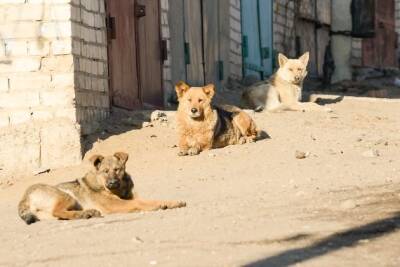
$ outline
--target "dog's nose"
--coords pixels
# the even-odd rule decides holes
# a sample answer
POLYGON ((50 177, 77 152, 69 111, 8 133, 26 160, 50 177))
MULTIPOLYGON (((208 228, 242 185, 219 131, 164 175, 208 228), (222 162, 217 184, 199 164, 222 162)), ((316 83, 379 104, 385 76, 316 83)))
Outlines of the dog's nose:
POLYGON ((106 186, 108 187, 106 188, 113 189, 118 188, 120 185, 120 183, 118 179, 112 179, 108 180, 106 186))
POLYGON ((295 80, 298 81, 300 81, 301 77, 299 76, 295 76, 295 80))
POLYGON ((198 110, 196 108, 192 108, 191 111, 192 113, 196 113, 198 110))

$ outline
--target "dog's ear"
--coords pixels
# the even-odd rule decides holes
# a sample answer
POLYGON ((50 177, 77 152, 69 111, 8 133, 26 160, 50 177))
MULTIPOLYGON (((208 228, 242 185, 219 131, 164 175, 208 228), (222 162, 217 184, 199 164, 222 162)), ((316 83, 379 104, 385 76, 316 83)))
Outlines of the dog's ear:
POLYGON ((129 157, 130 156, 126 153, 122 152, 117 152, 114 154, 114 158, 115 157, 118 159, 124 164, 126 163, 129 157))
POLYGON ((303 54, 299 59, 305 67, 306 65, 307 67, 309 60, 309 52, 307 52, 303 54))
POLYGON ((280 54, 279 52, 278 57, 279 66, 282 67, 288 62, 288 58, 284 55, 281 53, 280 54))
POLYGON ((209 99, 213 98, 213 97, 215 93, 215 88, 214 84, 209 84, 204 87, 203 88, 204 93, 209 97, 207 98, 211 98, 209 99))
POLYGON ((94 155, 92 156, 91 156, 89 160, 96 169, 98 170, 104 158, 102 155, 94 155))
POLYGON ((179 100, 190 88, 190 86, 184 82, 183 81, 179 81, 175 86, 175 89, 179 100))

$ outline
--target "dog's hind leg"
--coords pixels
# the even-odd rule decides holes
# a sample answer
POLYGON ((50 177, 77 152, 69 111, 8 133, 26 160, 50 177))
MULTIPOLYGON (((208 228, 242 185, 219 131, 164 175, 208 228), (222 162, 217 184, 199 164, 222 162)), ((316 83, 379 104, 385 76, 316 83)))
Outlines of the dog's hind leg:
POLYGON ((74 199, 69 196, 66 197, 64 196, 60 197, 53 209, 52 214, 55 217, 62 220, 84 219, 88 219, 94 217, 101 217, 101 213, 98 211, 93 209, 83 210, 78 210, 79 206, 79 205, 74 199))
POLYGON ((256 126, 253 120, 249 115, 244 112, 241 112, 234 116, 233 121, 235 127, 239 130, 237 134, 238 134, 238 143, 241 144, 253 142, 256 140, 257 136, 257 131, 256 126))

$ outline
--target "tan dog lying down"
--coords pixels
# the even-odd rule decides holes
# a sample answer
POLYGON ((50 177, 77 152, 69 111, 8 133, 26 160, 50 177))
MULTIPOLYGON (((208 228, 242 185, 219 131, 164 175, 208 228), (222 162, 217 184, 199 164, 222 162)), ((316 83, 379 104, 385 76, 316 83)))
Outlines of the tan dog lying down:
POLYGON ((128 158, 128 154, 122 152, 118 152, 111 156, 104 157, 100 155, 91 156, 90 160, 93 165, 93 169, 82 178, 69 182, 63 183, 53 186, 42 184, 37 184, 33 185, 27 189, 18 207, 19 216, 28 224, 44 219, 86 219, 112 213, 123 213, 143 211, 150 211, 183 207, 187 204, 183 202, 175 201, 165 201, 143 200, 134 198, 133 193, 133 183, 131 177, 125 171, 125 165, 128 158))
POLYGON ((177 114, 177 119, 179 135, 179 155, 198 155, 201 151, 213 148, 220 148, 225 146, 255 141, 257 136, 256 125, 250 116, 239 108, 232 106, 212 107, 211 102, 215 92, 215 87, 211 84, 204 87, 191 87, 183 82, 179 82, 176 86, 176 90, 179 102, 177 114))

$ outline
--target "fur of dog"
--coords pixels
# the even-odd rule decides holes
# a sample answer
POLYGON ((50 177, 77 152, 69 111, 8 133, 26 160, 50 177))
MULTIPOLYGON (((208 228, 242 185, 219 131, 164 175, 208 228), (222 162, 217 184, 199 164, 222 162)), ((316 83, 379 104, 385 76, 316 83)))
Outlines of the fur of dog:
POLYGON ((253 109, 259 112, 264 110, 271 111, 280 111, 284 110, 301 111, 307 111, 320 110, 329 111, 331 110, 311 102, 304 103, 300 102, 302 97, 303 82, 307 74, 307 67, 309 59, 309 53, 307 52, 298 59, 289 59, 282 54, 278 54, 279 68, 277 71, 269 80, 259 82, 245 89, 242 95, 242 102, 243 106, 253 109))
POLYGON ((92 169, 82 178, 69 182, 59 184, 55 186, 43 184, 35 184, 28 188, 19 204, 18 209, 19 216, 28 224, 44 219, 49 219, 53 218, 66 220, 73 219, 87 219, 93 217, 99 217, 104 214, 136 212, 141 211, 150 211, 183 207, 186 205, 185 202, 175 201, 165 201, 143 200, 134 198, 133 189, 134 185, 132 180, 125 170, 125 166, 128 159, 128 154, 122 152, 118 152, 111 156, 104 157, 100 155, 95 155, 90 158, 92 169))
POLYGON ((211 84, 204 87, 191 87, 183 82, 179 82, 176 86, 176 90, 179 102, 177 117, 178 129, 180 138, 179 143, 179 155, 198 155, 201 151, 216 148, 220 148, 225 146, 255 141, 257 136, 257 131, 255 123, 249 115, 237 107, 228 105, 217 107, 213 107, 211 103, 215 92, 215 87, 211 84))

